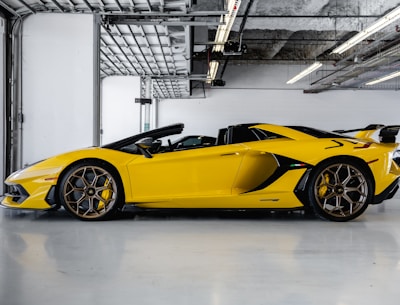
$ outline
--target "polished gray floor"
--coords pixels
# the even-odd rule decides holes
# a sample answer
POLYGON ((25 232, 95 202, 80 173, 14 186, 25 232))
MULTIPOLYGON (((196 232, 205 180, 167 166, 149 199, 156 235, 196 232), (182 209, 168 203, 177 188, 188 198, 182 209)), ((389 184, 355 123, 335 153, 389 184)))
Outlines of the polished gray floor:
POLYGON ((336 223, 307 218, 300 214, 274 214, 261 217, 249 214, 206 215, 196 216, 183 214, 134 216, 128 214, 118 220, 90 223, 72 219, 64 212, 25 212, 0 209, 0 305, 52 305, 76 304, 117 305, 130 304, 219 305, 282 304, 307 305, 400 304, 400 196, 379 206, 371 206, 359 220, 346 223, 336 223))

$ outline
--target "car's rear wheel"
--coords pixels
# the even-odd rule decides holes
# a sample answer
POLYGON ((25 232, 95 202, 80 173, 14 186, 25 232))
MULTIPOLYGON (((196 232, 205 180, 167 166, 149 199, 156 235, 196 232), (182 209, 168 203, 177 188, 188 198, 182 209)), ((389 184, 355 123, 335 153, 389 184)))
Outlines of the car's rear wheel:
POLYGON ((372 198, 373 188, 369 173, 365 167, 359 162, 338 159, 325 162, 316 167, 311 175, 309 185, 308 192, 310 203, 316 214, 325 219, 336 221, 346 221, 351 220, 361 215, 366 209, 372 198))
POLYGON ((119 175, 110 165, 101 163, 96 161, 85 161, 77 164, 68 169, 62 177, 58 189, 60 201, 66 210, 74 216, 82 220, 99 220, 109 218, 122 206, 124 199, 122 184, 119 175))

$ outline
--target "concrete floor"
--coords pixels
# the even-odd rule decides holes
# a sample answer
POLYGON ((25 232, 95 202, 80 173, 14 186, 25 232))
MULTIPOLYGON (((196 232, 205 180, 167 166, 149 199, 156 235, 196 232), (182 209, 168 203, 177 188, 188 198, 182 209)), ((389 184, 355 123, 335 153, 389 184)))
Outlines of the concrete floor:
POLYGON ((231 214, 220 217, 213 215, 198 217, 187 215, 154 215, 135 217, 129 214, 117 220, 91 223, 74 220, 64 212, 25 212, 0 209, 0 303, 6 305, 56 305, 73 304, 119 305, 128 304, 219 305, 282 304, 306 305, 400 304, 400 197, 389 201, 380 206, 371 206, 359 220, 346 223, 336 223, 306 218, 300 214, 257 216, 231 214))

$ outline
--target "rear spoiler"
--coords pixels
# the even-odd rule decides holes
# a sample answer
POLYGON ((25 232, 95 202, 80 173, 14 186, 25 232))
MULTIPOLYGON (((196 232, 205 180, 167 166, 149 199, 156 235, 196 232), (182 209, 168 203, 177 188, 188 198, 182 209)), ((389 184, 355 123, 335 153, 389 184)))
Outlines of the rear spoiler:
POLYGON ((364 131, 375 131, 384 127, 386 125, 380 124, 371 124, 364 128, 361 128, 345 130, 334 130, 333 132, 342 134, 345 133, 353 132, 364 131))
POLYGON ((389 125, 391 126, 387 126, 381 129, 379 135, 380 141, 383 143, 395 143, 396 141, 396 137, 400 129, 400 125, 389 125))
POLYGON ((396 137, 400 129, 400 125, 390 125, 386 126, 382 124, 371 124, 364 128, 363 128, 344 130, 336 130, 332 132, 341 133, 339 134, 354 132, 358 132, 355 136, 356 138, 367 139, 371 139, 371 136, 378 130, 380 130, 379 135, 379 139, 381 143, 396 143, 396 137))

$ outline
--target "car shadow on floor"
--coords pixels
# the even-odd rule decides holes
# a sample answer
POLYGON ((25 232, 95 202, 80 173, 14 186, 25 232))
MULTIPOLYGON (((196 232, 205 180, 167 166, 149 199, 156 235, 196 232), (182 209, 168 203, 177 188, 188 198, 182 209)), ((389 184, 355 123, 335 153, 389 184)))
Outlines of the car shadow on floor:
POLYGON ((316 215, 297 210, 299 211, 279 211, 257 210, 195 210, 186 209, 182 210, 139 210, 133 211, 127 210, 119 213, 112 219, 133 219, 137 220, 154 219, 165 219, 174 220, 184 219, 188 220, 193 219, 199 220, 204 219, 232 219, 230 220, 239 219, 250 220, 255 219, 264 220, 273 219, 288 220, 311 219, 317 219, 316 215))
MULTIPOLYGON (((213 219, 236 220, 289 220, 312 220, 319 219, 313 214, 307 213, 303 211, 279 211, 257 210, 170 210, 147 210, 128 209, 119 212, 108 220, 110 221, 127 220, 177 220, 199 220, 203 219, 208 220, 213 219)), ((51 221, 70 221, 75 219, 67 211, 62 208, 56 211, 43 211, 21 210, 14 210, 2 209, 0 212, 2 217, 16 221, 20 220, 51 221)))

